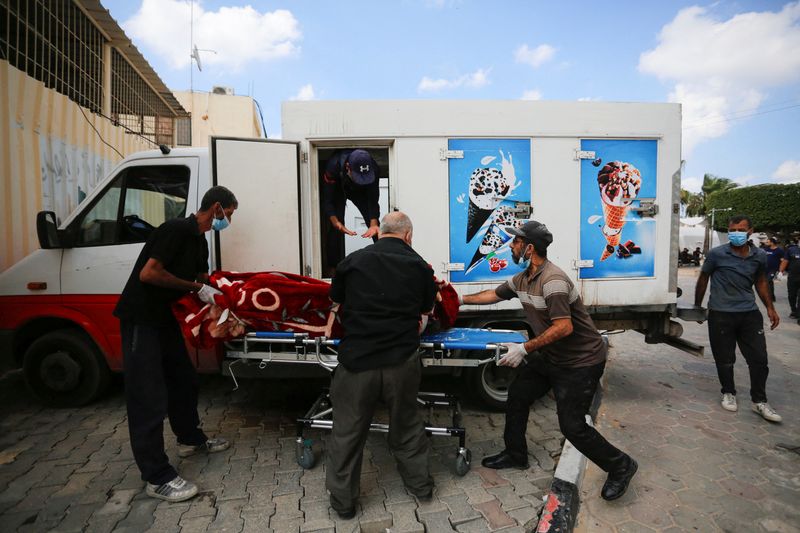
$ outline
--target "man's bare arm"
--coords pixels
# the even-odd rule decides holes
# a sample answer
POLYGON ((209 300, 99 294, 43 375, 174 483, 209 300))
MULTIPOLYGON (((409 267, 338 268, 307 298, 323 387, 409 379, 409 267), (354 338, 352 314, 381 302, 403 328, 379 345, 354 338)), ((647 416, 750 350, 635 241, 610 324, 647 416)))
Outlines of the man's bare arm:
POLYGON ((695 306, 701 306, 704 298, 708 283, 709 279, 709 273, 701 272, 696 284, 695 291, 695 306))
POLYGON ((569 335, 573 332, 573 327, 571 319, 567 317, 553 320, 553 324, 541 334, 525 342, 524 347, 528 353, 532 352, 542 347, 555 342, 569 335))
POLYGON ((469 305, 481 305, 498 303, 503 300, 496 293, 494 289, 488 289, 478 293, 463 295, 463 303, 469 305))
POLYGON ((145 264, 140 273, 139 278, 141 282, 161 287, 171 289, 187 291, 187 292, 199 290, 203 284, 198 282, 187 281, 177 277, 166 270, 162 262, 154 258, 150 258, 145 264))
POLYGON ((755 287, 760 298, 766 307, 768 316, 770 320, 771 329, 775 329, 779 325, 780 319, 774 306, 770 293, 766 277, 763 271, 762 271, 756 280, 755 287))

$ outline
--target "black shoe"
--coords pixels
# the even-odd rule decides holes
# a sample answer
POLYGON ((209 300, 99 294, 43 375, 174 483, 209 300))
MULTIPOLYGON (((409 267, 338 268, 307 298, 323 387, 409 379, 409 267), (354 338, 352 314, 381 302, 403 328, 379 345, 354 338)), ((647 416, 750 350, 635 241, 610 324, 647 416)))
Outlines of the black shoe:
POLYGON ((337 513, 340 518, 344 520, 349 520, 355 517, 356 513, 356 511, 354 507, 343 511, 336 510, 337 513))
POLYGON ((798 318, 798 316, 796 312, 791 312, 793 313, 790 313, 789 317, 792 318, 798 318))
POLYGON ((519 460, 515 458, 505 450, 495 455, 485 457, 482 461, 482 465, 487 468, 496 469, 516 468, 517 469, 528 469, 529 465, 527 458, 524 460, 519 460))
POLYGON ((632 478, 638 469, 638 465, 636 461, 629 457, 629 463, 626 469, 619 472, 613 472, 609 474, 601 492, 602 498, 608 501, 615 500, 624 495, 632 478))

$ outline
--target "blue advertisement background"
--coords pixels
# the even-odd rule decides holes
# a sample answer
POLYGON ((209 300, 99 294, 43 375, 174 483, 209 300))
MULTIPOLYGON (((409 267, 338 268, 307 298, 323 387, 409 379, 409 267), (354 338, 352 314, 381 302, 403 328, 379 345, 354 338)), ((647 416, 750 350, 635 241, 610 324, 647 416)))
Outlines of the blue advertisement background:
MULTIPOLYGON (((630 163, 640 171, 642 183, 637 198, 655 198, 657 189, 657 140, 581 140, 581 150, 595 152, 597 158, 602 158, 602 164, 598 167, 594 166, 591 160, 581 160, 581 217, 580 234, 581 260, 594 260, 594 267, 580 269, 580 279, 650 277, 654 276, 655 219, 643 217, 628 210, 625 224, 622 229, 620 244, 630 240, 642 249, 642 254, 636 254, 624 259, 613 254, 604 261, 600 261, 601 255, 607 243, 602 228, 605 222, 602 203, 597 182, 598 173, 602 166, 611 161, 620 161, 630 163), (600 215, 598 219, 590 223, 590 218, 600 215)), ((633 201, 632 206, 639 206, 639 199, 633 201)))
POLYGON ((520 270, 513 264, 508 246, 503 246, 496 255, 500 259, 506 259, 508 266, 497 272, 492 272, 489 268, 489 261, 483 260, 468 274, 466 270, 479 247, 487 230, 490 217, 470 241, 466 243, 469 205, 469 185, 472 172, 477 168, 492 168, 501 169, 501 149, 507 159, 511 155, 518 185, 501 204, 512 206, 518 201, 531 202, 531 156, 529 139, 450 139, 447 146, 451 150, 462 150, 464 155, 463 159, 449 159, 450 263, 464 263, 465 271, 450 271, 450 282, 502 281, 509 278, 520 270), (494 156, 494 160, 487 164, 480 163, 483 158, 494 156))

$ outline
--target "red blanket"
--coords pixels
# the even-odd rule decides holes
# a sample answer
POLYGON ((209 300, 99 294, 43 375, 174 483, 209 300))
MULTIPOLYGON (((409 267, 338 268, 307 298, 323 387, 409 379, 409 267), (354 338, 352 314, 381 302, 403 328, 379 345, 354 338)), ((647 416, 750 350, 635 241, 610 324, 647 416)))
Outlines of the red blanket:
MULTIPOLYGON (((278 272, 238 273, 219 271, 210 276, 210 284, 223 292, 215 297, 216 305, 205 304, 193 293, 189 293, 173 304, 173 312, 182 328, 185 337, 197 348, 210 348, 219 342, 239 337, 247 331, 277 331, 306 333, 313 337, 341 338, 343 332, 336 308, 329 297, 330 283, 300 275, 278 272)), ((458 314, 458 295, 449 282, 437 280, 438 293, 436 305, 430 317, 442 330, 453 326, 458 314)))

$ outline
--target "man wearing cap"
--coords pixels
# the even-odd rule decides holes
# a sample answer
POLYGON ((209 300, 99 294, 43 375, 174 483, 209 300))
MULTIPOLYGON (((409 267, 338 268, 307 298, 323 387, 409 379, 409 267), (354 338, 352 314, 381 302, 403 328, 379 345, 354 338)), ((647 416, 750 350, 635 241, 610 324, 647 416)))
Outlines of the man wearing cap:
POLYGON ((346 200, 350 200, 360 212, 369 229, 361 237, 377 240, 380 219, 378 167, 371 155, 364 149, 335 151, 327 163, 321 184, 323 213, 330 222, 326 238, 326 251, 327 263, 332 271, 344 255, 344 235, 356 236, 356 232, 346 227, 343 222, 345 213, 346 200))
POLYGON ((774 286, 774 282, 785 254, 783 249, 778 246, 778 241, 777 237, 773 236, 768 239, 766 248, 763 249, 767 255, 767 260, 766 273, 769 291, 773 301, 776 301, 774 286))
POLYGON ((600 494, 606 501, 622 497, 638 467, 635 460, 612 445, 585 420, 604 369, 606 358, 606 345, 594 326, 571 279, 559 268, 547 259, 547 248, 554 238, 546 226, 536 221, 529 221, 520 228, 509 230, 515 236, 511 244, 512 259, 523 270, 499 287, 461 297, 461 303, 477 305, 492 304, 518 296, 535 336, 524 343, 507 343, 508 351, 497 364, 519 368, 509 388, 504 436, 505 448, 502 452, 485 458, 481 463, 488 468, 529 468, 526 435, 530 405, 552 389, 556 400, 559 425, 564 436, 584 455, 609 474, 600 494))

